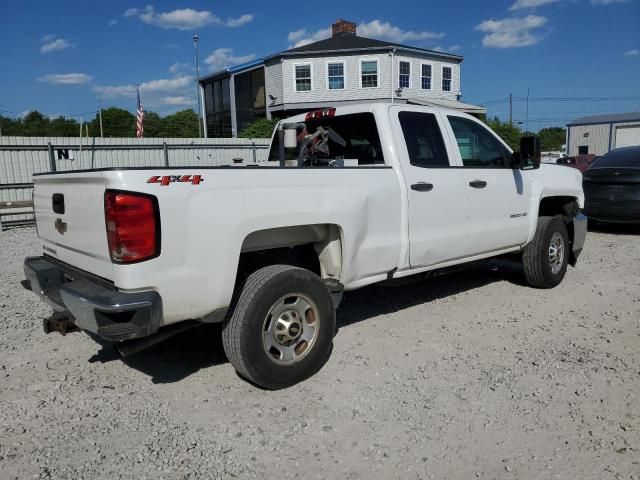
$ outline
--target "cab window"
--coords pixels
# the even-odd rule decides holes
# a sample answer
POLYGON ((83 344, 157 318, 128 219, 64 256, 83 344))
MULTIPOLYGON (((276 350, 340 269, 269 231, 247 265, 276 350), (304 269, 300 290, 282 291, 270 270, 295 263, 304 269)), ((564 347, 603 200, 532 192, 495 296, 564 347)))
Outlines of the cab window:
POLYGON ((453 130, 460 153, 464 167, 477 168, 508 168, 509 152, 504 146, 487 128, 476 122, 465 118, 453 116, 448 116, 449 121, 453 130))
POLYGON ((449 167, 449 161, 443 139, 436 119, 434 114, 418 112, 412 112, 407 111, 398 113, 398 116, 403 133, 411 165, 424 168, 449 167))

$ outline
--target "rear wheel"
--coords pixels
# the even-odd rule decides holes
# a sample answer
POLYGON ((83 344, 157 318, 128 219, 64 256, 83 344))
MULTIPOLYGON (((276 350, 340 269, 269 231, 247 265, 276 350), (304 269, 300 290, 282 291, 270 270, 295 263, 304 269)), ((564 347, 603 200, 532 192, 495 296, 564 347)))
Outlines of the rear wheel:
POLYGON ((558 285, 564 278, 568 264, 569 250, 569 239, 566 226, 561 216, 543 216, 539 217, 535 235, 533 240, 525 249, 523 253, 523 262, 525 277, 530 285, 539 288, 552 288, 558 285))
POLYGON ((240 294, 232 315, 223 327, 223 345, 229 360, 239 374, 261 387, 275 389, 291 386, 312 376, 324 365, 330 356, 335 328, 335 312, 329 291, 322 280, 309 270, 285 265, 273 265, 258 270, 249 276, 240 294))

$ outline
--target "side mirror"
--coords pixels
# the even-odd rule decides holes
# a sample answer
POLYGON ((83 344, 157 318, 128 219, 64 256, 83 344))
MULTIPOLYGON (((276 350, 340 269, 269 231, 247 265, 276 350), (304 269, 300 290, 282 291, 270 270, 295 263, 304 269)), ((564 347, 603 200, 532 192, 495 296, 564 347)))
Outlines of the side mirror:
POLYGON ((538 136, 528 136, 526 137, 522 137, 520 141, 520 147, 519 156, 520 164, 519 168, 523 170, 527 170, 539 168, 541 161, 540 141, 538 136))

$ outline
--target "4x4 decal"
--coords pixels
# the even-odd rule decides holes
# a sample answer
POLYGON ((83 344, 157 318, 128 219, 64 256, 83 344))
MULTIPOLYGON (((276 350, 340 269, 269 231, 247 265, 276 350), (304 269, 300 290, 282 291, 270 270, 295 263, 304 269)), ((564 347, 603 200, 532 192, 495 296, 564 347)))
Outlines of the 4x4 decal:
POLYGON ((148 179, 146 183, 158 183, 163 186, 167 186, 171 183, 177 182, 180 183, 189 183, 193 185, 197 185, 204 181, 204 178, 200 175, 172 175, 168 176, 153 176, 148 179))

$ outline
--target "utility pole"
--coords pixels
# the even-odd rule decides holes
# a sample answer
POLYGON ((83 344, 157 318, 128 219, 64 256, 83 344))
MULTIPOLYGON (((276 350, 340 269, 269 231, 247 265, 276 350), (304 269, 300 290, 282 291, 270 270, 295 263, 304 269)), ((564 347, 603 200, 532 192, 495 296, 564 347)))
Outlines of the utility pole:
POLYGON ((512 114, 512 102, 513 98, 512 97, 512 93, 510 93, 509 100, 509 122, 511 126, 513 125, 512 114))
POLYGON ((198 111, 198 120, 199 134, 199 138, 202 138, 202 126, 201 103, 200 93, 199 76, 199 47, 198 45, 199 41, 199 37, 197 33, 193 37, 195 52, 196 76, 196 88, 198 111))
POLYGON ((102 115, 101 100, 99 100, 99 119, 100 133, 100 137, 103 138, 103 126, 102 115))
POLYGON ((526 114, 525 131, 528 132, 528 123, 529 105, 529 88, 527 89, 526 108, 526 114))

